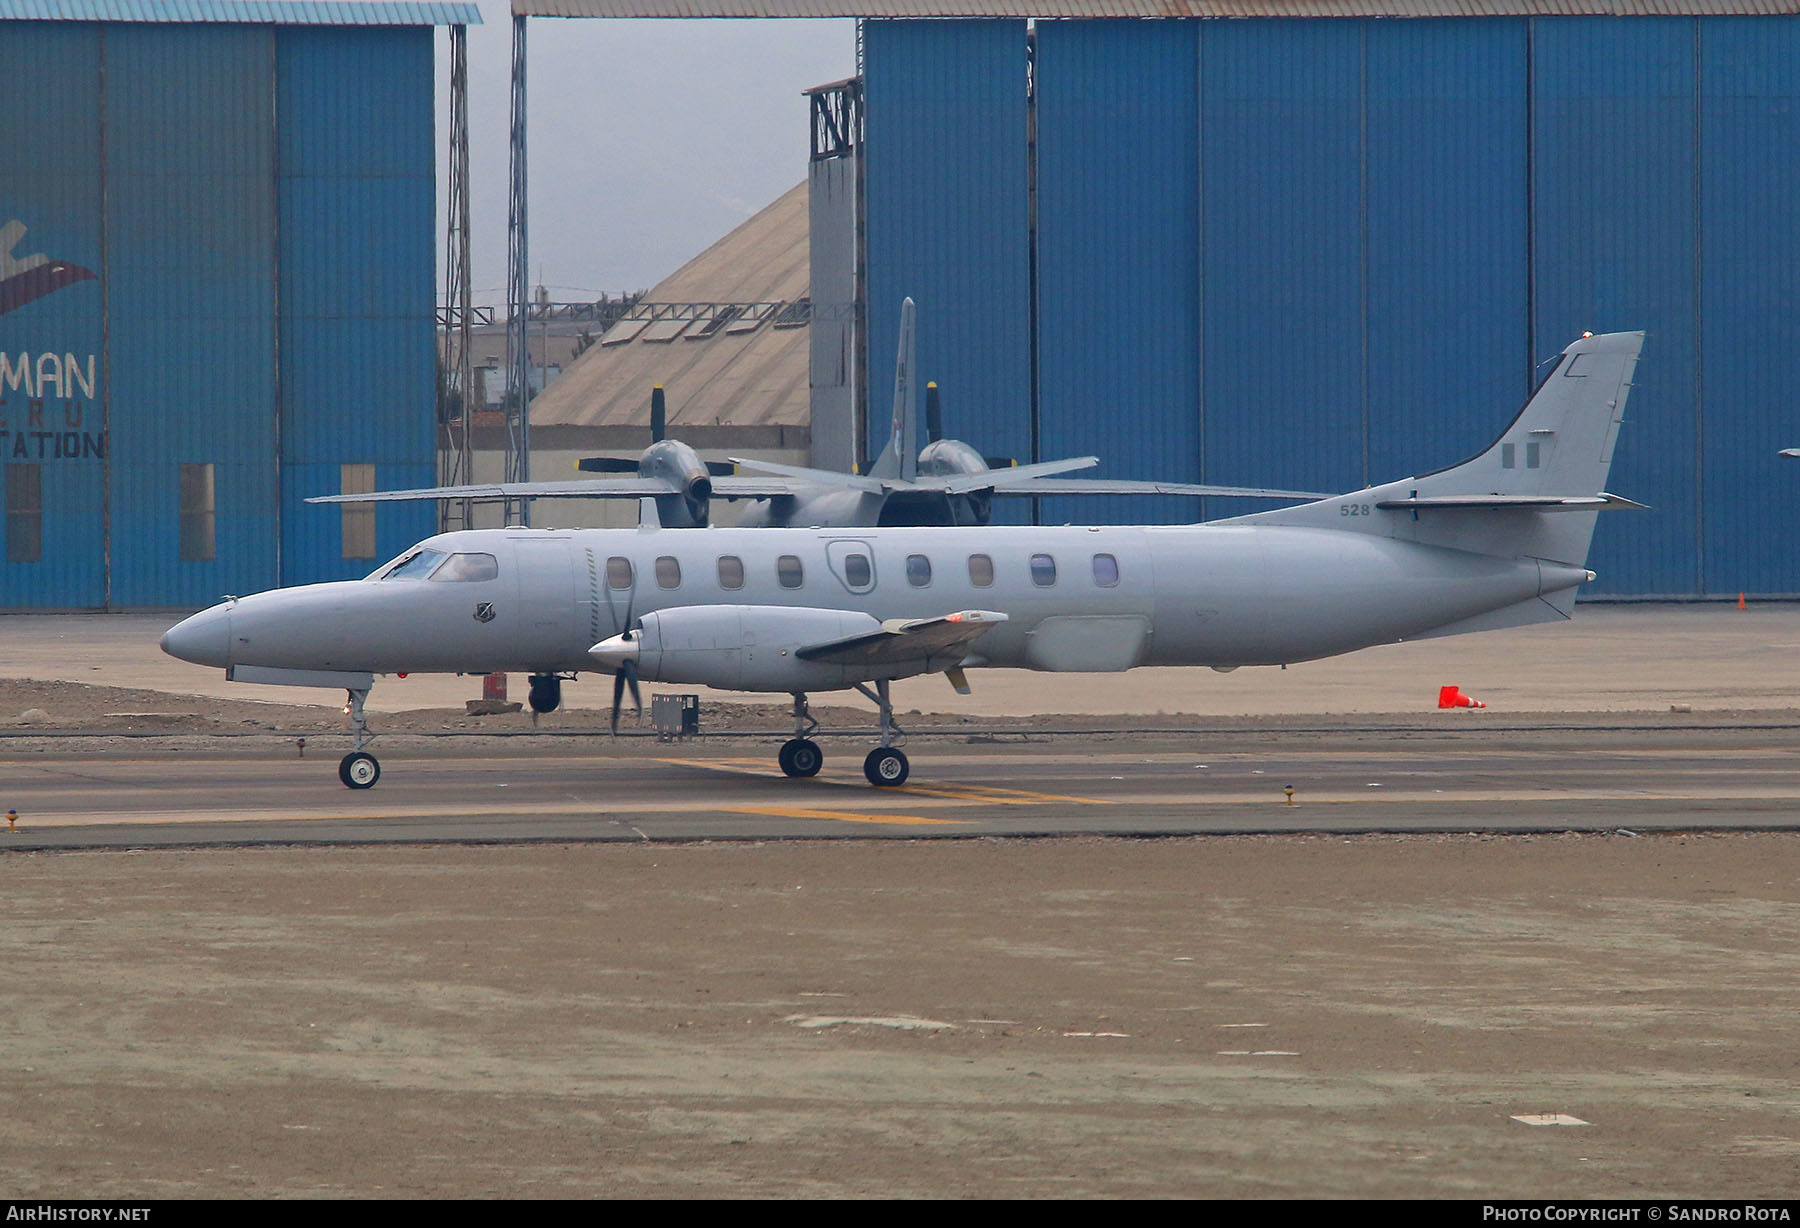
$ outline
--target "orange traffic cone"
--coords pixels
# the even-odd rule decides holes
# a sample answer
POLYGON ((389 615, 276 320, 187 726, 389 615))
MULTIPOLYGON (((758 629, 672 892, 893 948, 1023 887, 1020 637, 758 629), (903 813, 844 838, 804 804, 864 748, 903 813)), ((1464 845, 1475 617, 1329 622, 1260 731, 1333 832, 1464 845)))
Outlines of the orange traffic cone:
POLYGON ((1741 611, 1747 609, 1744 592, 1740 592, 1737 603, 1737 609, 1741 611))
POLYGON ((1460 708, 1486 708, 1485 703, 1463 694, 1456 683, 1440 687, 1438 702, 1439 709, 1460 708))

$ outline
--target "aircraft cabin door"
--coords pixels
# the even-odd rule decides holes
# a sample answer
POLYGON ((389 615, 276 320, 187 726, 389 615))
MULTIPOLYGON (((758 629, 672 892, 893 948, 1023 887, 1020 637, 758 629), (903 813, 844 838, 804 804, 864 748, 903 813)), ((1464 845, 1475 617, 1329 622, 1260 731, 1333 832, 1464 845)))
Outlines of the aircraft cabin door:
POLYGON ((830 540, 826 546, 827 561, 832 574, 849 592, 860 595, 870 592, 876 583, 872 550, 865 540, 830 540))
POLYGON ((510 538, 517 596, 517 613, 523 657, 536 669, 552 669, 579 657, 588 645, 576 642, 576 609, 571 544, 567 537, 540 535, 510 538))

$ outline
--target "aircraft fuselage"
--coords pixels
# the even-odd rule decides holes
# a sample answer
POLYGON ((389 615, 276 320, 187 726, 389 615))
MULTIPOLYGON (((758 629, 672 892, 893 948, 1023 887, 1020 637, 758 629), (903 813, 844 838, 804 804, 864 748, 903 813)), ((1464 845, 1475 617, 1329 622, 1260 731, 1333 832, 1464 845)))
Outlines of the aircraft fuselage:
POLYGON ((371 672, 590 672, 589 649, 652 612, 696 606, 786 607, 866 613, 878 620, 933 617, 964 609, 992 610, 1007 616, 975 644, 970 665, 1109 672, 1144 665, 1238 666, 1302 661, 1405 638, 1574 586, 1588 577, 1582 568, 1417 544, 1377 535, 1298 527, 1196 526, 656 530, 474 530, 438 535, 414 548, 493 560, 416 578, 391 565, 367 579, 270 591, 216 606, 173 629, 164 644, 173 654, 208 665, 371 672))

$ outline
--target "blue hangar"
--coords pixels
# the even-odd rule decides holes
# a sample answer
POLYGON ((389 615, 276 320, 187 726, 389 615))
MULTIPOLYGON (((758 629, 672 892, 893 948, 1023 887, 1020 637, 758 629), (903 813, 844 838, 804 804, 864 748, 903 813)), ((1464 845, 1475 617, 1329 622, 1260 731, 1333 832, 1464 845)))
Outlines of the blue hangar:
POLYGON ((0 558, 0 608, 111 608, 203 605, 226 593, 360 574, 436 527, 430 506, 337 516, 300 502, 308 494, 432 483, 436 476, 434 308, 434 26, 479 24, 473 4, 240 3, 235 0, 0 0, 0 126, 8 161, 0 182, 0 498, 4 498, 5 552, 0 558))
MULTIPOLYGON (((1612 486, 1654 510, 1607 515, 1596 539, 1594 596, 1800 595, 1800 551, 1784 530, 1800 497, 1800 467, 1775 455, 1800 437, 1800 4, 1789 0, 870 0, 744 0, 761 13, 859 15, 866 406, 884 405, 900 299, 918 300, 918 375, 942 385, 947 430, 1019 458, 1098 454, 1104 475, 1339 490, 1393 478, 1479 450, 1527 396, 1544 364, 1584 330, 1644 329, 1649 335, 1612 486)), ((1107 519, 1194 519, 1193 503, 1135 499, 1106 509, 1107 519)), ((652 0, 545 0, 545 8, 643 8, 652 0)), ((1096 516, 1095 507, 1062 501, 1041 510, 1048 523, 1096 516)))

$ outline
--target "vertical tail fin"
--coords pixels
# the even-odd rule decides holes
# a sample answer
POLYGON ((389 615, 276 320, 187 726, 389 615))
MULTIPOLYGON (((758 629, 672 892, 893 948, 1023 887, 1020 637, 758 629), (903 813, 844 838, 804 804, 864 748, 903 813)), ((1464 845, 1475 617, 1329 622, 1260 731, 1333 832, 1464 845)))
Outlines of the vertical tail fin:
POLYGON ((1567 347, 1558 363, 1514 421, 1487 450, 1468 461, 1418 477, 1415 483, 1420 496, 1475 494, 1570 497, 1598 495, 1604 491, 1620 424, 1644 335, 1636 332, 1583 337, 1567 347))
POLYGON ((909 296, 903 301, 895 375, 894 395, 889 436, 883 450, 869 470, 869 476, 879 478, 900 478, 910 481, 917 478, 917 425, 912 384, 915 355, 915 303, 909 296))
POLYGON ((1495 442, 1477 456, 1456 465, 1314 503, 1222 521, 1342 529, 1503 557, 1530 557, 1578 568, 1584 565, 1599 508, 1639 506, 1606 494, 1605 486, 1644 334, 1635 332, 1583 337, 1570 345, 1528 403, 1495 442))

